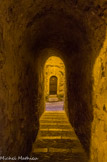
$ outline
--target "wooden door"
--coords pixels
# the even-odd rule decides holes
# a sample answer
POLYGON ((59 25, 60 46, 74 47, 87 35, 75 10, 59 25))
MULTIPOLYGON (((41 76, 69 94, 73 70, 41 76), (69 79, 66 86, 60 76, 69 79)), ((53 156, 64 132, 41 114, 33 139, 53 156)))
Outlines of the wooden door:
POLYGON ((57 94, 57 77, 56 76, 52 76, 51 78, 50 76, 50 95, 54 95, 57 94))

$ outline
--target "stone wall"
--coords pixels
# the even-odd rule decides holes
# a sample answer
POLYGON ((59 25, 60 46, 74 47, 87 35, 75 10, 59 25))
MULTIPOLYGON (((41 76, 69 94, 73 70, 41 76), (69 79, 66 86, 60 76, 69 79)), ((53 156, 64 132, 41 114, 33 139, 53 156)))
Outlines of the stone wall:
POLYGON ((21 41, 20 39, 21 31, 17 32, 17 28, 14 24, 13 19, 12 20, 13 16, 12 14, 11 17, 7 11, 11 12, 11 11, 7 9, 8 3, 7 4, 6 1, 1 4, 0 15, 0 25, 1 23, 0 32, 0 115, 0 155, 8 156, 27 155, 30 153, 32 147, 32 143, 33 143, 37 134, 39 124, 38 120, 37 107, 35 107, 36 99, 35 90, 37 93, 38 87, 38 79, 36 74, 35 76, 34 65, 34 59, 32 58, 27 57, 28 52, 25 56, 25 52, 24 49, 20 47, 23 46, 21 41))
POLYGON ((107 160, 107 38, 106 36, 105 41, 103 47, 101 50, 99 55, 97 59, 96 60, 94 67, 93 74, 94 81, 93 90, 93 104, 94 112, 93 110, 94 118, 92 125, 92 129, 91 144, 91 158, 93 161, 94 162, 106 162, 107 160))
MULTIPOLYGON (((1 110, 0 124, 2 129, 1 132, 1 138, 2 142, 1 147, 1 154, 4 155, 8 155, 13 156, 21 154, 23 155, 28 154, 31 149, 32 143, 34 140, 37 133, 38 127, 38 120, 36 115, 35 100, 34 101, 35 95, 35 90, 37 87, 35 85, 37 82, 34 71, 33 65, 33 61, 29 62, 26 58, 18 57, 16 51, 17 51, 17 47, 12 46, 11 42, 7 42, 5 45, 6 50, 5 51, 6 60, 5 64, 1 66, 0 73, 0 112, 1 110), (9 45, 10 49, 8 47, 9 45), (10 48, 12 47, 13 49, 10 48)), ((14 44, 14 39, 13 42, 14 44)))

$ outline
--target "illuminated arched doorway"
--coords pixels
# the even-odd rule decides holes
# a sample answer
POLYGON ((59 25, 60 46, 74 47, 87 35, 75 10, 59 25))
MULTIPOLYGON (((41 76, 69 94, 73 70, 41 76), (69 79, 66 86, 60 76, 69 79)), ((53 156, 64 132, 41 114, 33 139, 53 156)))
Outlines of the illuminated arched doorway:
POLYGON ((55 76, 51 76, 50 79, 49 92, 50 95, 56 95, 57 93, 57 77, 55 76))
POLYGON ((65 67, 64 63, 60 57, 54 56, 50 56, 47 60, 44 67, 44 79, 45 77, 44 83, 45 91, 44 96, 45 98, 46 110, 64 110, 65 96, 66 87, 65 82, 65 67))

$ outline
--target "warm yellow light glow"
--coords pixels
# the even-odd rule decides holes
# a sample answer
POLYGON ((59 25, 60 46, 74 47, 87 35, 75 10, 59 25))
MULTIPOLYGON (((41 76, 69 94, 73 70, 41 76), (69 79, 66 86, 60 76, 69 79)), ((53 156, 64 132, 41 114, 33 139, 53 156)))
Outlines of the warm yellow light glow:
POLYGON ((107 34, 106 32, 106 37, 104 43, 97 59, 96 60, 93 70, 93 76, 94 80, 93 89, 93 102, 94 110, 93 108, 94 119, 92 125, 91 143, 91 158, 94 162, 97 156, 99 162, 107 162, 107 154, 106 156, 107 150, 107 34))
MULTIPOLYGON (((56 95, 58 99, 59 100, 64 99, 65 82, 65 67, 63 62, 60 58, 55 56, 50 56, 52 57, 49 57, 45 64, 44 70, 45 80, 45 97, 47 100, 50 95, 51 95, 50 92, 51 84, 50 86, 50 80, 53 76, 53 79, 55 79, 55 76, 57 81, 56 82, 57 86, 56 87, 56 95)), ((55 85, 51 85, 54 87, 51 88, 55 89, 55 85)))

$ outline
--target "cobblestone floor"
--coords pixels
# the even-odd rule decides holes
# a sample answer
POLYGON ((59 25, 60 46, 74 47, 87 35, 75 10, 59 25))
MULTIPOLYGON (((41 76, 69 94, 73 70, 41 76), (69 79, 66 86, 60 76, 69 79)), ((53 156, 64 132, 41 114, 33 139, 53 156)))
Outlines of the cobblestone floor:
POLYGON ((45 111, 40 120, 40 129, 36 140, 33 146, 33 148, 31 156, 39 158, 36 160, 39 162, 80 162, 88 162, 87 156, 86 155, 72 127, 69 122, 67 117, 64 111, 45 111))

